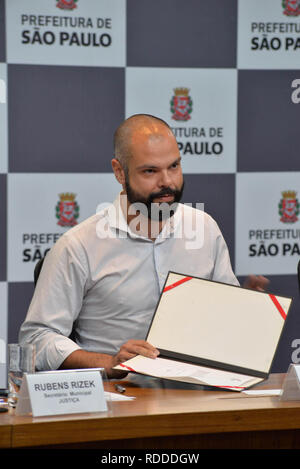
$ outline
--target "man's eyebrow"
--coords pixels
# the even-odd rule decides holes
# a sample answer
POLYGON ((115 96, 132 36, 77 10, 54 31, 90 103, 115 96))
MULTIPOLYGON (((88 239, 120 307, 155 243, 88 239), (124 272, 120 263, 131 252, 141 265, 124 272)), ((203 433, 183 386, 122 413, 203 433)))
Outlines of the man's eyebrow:
POLYGON ((173 163, 171 163, 170 167, 171 166, 176 163, 180 163, 182 158, 181 157, 180 155, 176 160, 173 161, 173 163))
MULTIPOLYGON (((159 167, 154 165, 148 164, 150 165, 145 164, 140 166, 139 167, 138 165, 137 170, 150 169, 156 169, 159 167)), ((179 158, 175 158, 177 159, 175 160, 169 165, 170 167, 176 163, 180 163, 181 159, 181 157, 177 157, 179 158)))

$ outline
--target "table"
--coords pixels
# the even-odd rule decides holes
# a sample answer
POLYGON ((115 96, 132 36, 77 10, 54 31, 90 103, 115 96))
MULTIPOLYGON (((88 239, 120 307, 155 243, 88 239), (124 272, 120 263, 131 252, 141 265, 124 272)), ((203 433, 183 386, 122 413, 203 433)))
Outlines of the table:
MULTIPOLYGON (((111 403, 109 413, 80 414, 51 417, 14 416, 14 409, 5 414, 0 414, 0 448, 82 448, 157 449, 188 448, 192 449, 211 448, 300 448, 300 401, 281 402, 278 397, 247 397, 235 392, 187 389, 176 389, 177 385, 167 381, 151 379, 146 386, 130 380, 122 380, 121 384, 126 387, 126 395, 137 397, 132 401, 111 403)), ((284 375, 275 373, 259 387, 277 389, 281 387, 284 375)), ((113 382, 105 383, 105 389, 114 391, 113 382)))

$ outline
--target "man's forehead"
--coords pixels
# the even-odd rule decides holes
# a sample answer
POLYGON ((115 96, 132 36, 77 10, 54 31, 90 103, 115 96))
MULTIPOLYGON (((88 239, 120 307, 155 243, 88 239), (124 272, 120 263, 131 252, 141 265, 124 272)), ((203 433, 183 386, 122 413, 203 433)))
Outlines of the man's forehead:
POLYGON ((166 130, 163 132, 148 132, 144 131, 140 133, 138 132, 132 137, 130 145, 131 149, 131 155, 143 152, 159 152, 160 148, 165 147, 163 148, 177 147, 177 143, 175 138, 172 133, 166 130))
POLYGON ((169 157, 158 158, 154 158, 150 159, 144 158, 144 161, 139 161, 135 160, 136 165, 136 169, 140 170, 145 169, 157 169, 171 166, 175 164, 180 164, 181 160, 181 157, 175 154, 173 155, 169 155, 169 157))
POLYGON ((129 161, 128 160, 129 165, 137 168, 150 167, 160 167, 169 166, 180 160, 180 153, 175 139, 168 137, 164 137, 160 136, 160 137, 149 138, 146 142, 140 142, 135 145, 133 144, 131 149, 129 161))
POLYGON ((141 142, 145 141, 146 142, 150 140, 160 139, 173 136, 167 127, 161 124, 153 123, 144 123, 144 124, 140 123, 134 126, 133 127, 131 133, 131 143, 133 144, 136 142, 141 142))

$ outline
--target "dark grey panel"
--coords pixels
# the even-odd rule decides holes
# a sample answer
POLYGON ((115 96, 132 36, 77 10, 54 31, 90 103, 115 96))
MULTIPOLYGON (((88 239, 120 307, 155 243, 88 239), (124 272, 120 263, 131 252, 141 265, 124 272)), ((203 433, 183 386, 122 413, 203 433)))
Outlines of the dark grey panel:
POLYGON ((114 130, 124 118, 124 69, 114 68, 68 67, 20 65, 8 65, 9 93, 9 172, 111 172, 111 159, 113 152, 112 140, 114 130))
POLYGON ((20 283, 14 282, 16 283, 9 283, 8 286, 8 343, 13 343, 18 342, 18 335, 20 327, 26 316, 27 311, 34 291, 33 283, 29 282, 20 283))
POLYGON ((239 71, 238 78, 238 171, 300 171, 299 144, 299 131, 298 124, 300 112, 300 104, 293 104, 291 96, 294 90, 291 86, 292 81, 299 76, 299 71, 283 71, 275 70, 253 71, 239 71))
POLYGON ((185 182, 185 186, 182 203, 204 203, 204 210, 215 219, 219 226, 227 243, 231 258, 232 266, 234 266, 234 247, 235 199, 235 174, 207 174, 203 175, 189 174, 184 175, 185 182))
POLYGON ((6 35, 5 30, 6 32, 5 19, 5 4, 4 0, 0 0, 0 62, 5 62, 6 58, 6 35))
POLYGON ((127 5, 127 66, 188 67, 236 67, 237 0, 228 0, 224 1, 216 0, 190 0, 186 2, 179 0, 150 1, 144 0, 128 0, 127 5))
MULTIPOLYGON (((272 367, 271 372, 276 373, 285 373, 287 370, 290 363, 292 362, 293 354, 296 350, 292 345, 295 340, 299 339, 298 349, 300 346, 300 317, 299 313, 300 309, 300 300, 297 276, 295 272, 295 275, 277 276, 267 276, 270 281, 268 288, 268 292, 276 295, 294 298, 286 320, 286 324, 281 337, 279 343, 272 367)), ((238 277, 242 285, 244 283, 245 277, 238 277)), ((253 339, 253 346, 255 346, 255 336, 253 339)), ((300 358, 300 350, 298 354, 300 358)))
POLYGON ((6 254, 7 250, 7 228, 6 230, 7 222, 7 176, 1 173, 0 178, 0 225, 1 229, 0 240, 0 281, 6 281, 7 263, 7 258, 6 254))

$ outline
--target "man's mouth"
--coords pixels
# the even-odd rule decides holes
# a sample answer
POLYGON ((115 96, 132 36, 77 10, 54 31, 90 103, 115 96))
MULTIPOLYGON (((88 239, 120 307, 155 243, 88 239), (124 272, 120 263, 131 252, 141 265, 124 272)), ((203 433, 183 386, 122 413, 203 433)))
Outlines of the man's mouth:
POLYGON ((170 194, 166 194, 162 195, 154 199, 154 202, 170 202, 174 200, 174 195, 170 194))
POLYGON ((164 202, 169 203, 175 200, 175 192, 169 189, 164 189, 166 190, 162 190, 162 191, 152 195, 152 202, 156 203, 160 203, 164 202))

